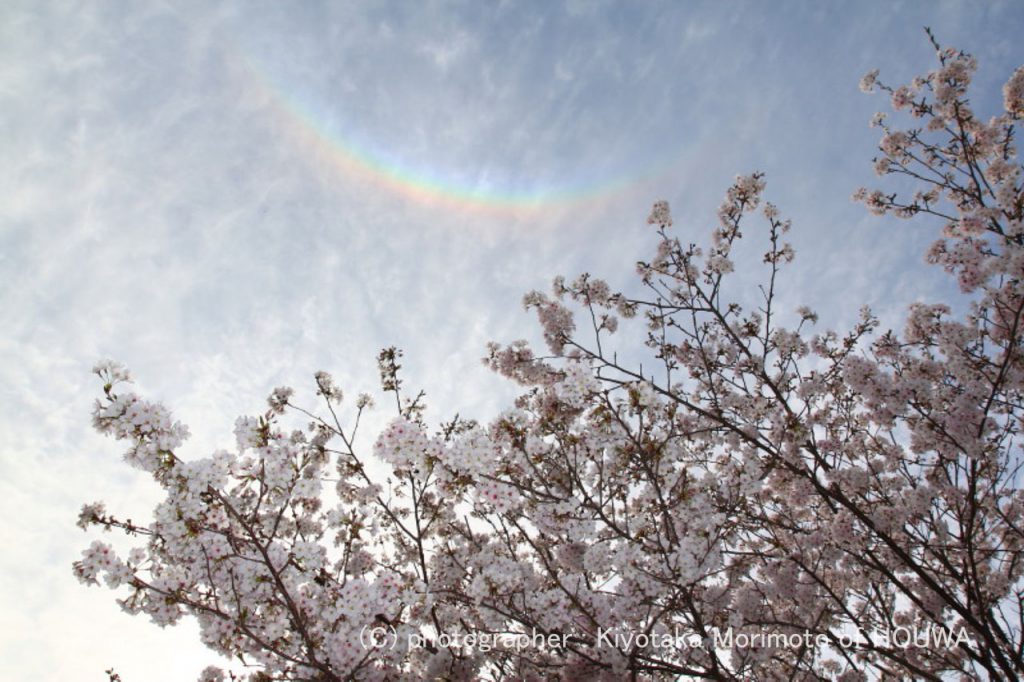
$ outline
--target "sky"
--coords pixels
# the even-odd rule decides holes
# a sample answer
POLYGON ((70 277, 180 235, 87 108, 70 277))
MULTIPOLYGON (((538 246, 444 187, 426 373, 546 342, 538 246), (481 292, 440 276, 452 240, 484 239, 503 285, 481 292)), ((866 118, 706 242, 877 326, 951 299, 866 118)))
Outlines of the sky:
MULTIPOLYGON (((0 552, 0 672, 16 680, 101 680, 112 665, 126 682, 188 680, 219 658, 200 645, 192 622, 164 630, 120 611, 110 590, 78 585, 70 565, 97 535, 74 527, 80 505, 100 499, 119 515, 143 521, 159 498, 158 486, 120 460, 123 448, 91 431, 89 411, 101 387, 89 370, 102 357, 127 363, 142 394, 166 403, 194 434, 180 454, 187 459, 232 446, 235 416, 261 413, 272 387, 292 384, 311 405, 312 373, 326 368, 350 396, 377 388, 376 352, 391 344, 403 348, 406 386, 425 390, 433 424, 458 413, 485 421, 511 402, 517 389, 481 365, 488 340, 540 339, 535 322, 520 306, 525 291, 548 288, 553 276, 593 272, 617 289, 633 287, 635 261, 652 256, 657 240, 645 220, 654 200, 668 200, 683 241, 707 241, 722 195, 736 174, 765 171, 768 197, 792 220, 796 261, 782 282, 784 302, 818 309, 822 328, 847 329, 864 303, 896 328, 908 303, 957 296, 946 277, 921 261, 936 226, 876 219, 848 198, 859 185, 877 186, 871 167, 879 135, 867 122, 886 102, 859 92, 857 82, 872 67, 896 85, 932 67, 933 54, 921 27, 980 59, 974 100, 979 111, 996 114, 1002 83, 1023 60, 1024 4, 1017 2, 269 2, 58 2, 7 0, 0 4, 0 552)), ((756 258, 739 263, 735 296, 749 299, 758 272, 756 258)), ((364 448, 392 414, 382 404, 368 421, 364 448)))

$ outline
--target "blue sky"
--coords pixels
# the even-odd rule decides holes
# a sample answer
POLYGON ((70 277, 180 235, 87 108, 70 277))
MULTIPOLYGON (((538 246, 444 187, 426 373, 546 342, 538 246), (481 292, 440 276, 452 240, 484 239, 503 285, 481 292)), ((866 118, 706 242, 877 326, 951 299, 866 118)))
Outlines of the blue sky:
MULTIPOLYGON (((285 383, 308 389, 313 371, 328 368, 350 395, 376 387, 375 353, 386 344, 405 348, 408 385, 425 388, 434 421, 459 412, 485 420, 511 399, 515 389, 479 365, 487 341, 539 337, 519 304, 524 291, 547 288, 553 276, 590 271, 622 288, 656 243, 644 221, 653 200, 669 199, 679 232, 696 241, 707 239, 721 195, 737 172, 766 171, 769 197, 792 221, 797 260, 783 285, 787 304, 808 303, 822 312, 822 327, 849 325, 861 303, 869 303, 892 325, 909 302, 952 295, 944 277, 921 263, 930 229, 873 218, 848 198, 858 185, 875 183, 870 162, 878 135, 866 122, 885 102, 857 91, 859 76, 877 66, 888 82, 902 82, 931 66, 932 52, 920 28, 929 24, 942 42, 969 49, 980 60, 975 99, 979 109, 994 113, 1003 81, 1023 60, 1024 6, 1017 2, 706 2, 444 2, 372 3, 44 2, 9 0, 0 7, 0 514, 0 661, 11 680, 98 679, 113 664, 128 682, 191 679, 209 661, 190 625, 167 631, 120 613, 109 590, 77 586, 69 567, 90 539, 73 526, 80 503, 104 498, 112 509, 141 520, 156 500, 156 487, 120 462, 120 448, 89 431, 89 411, 99 387, 88 372, 96 359, 109 356, 129 364, 145 394, 165 401, 193 430, 186 457, 230 446, 234 416, 261 411, 270 388, 285 383)), ((390 416, 381 407, 370 427, 390 416)))

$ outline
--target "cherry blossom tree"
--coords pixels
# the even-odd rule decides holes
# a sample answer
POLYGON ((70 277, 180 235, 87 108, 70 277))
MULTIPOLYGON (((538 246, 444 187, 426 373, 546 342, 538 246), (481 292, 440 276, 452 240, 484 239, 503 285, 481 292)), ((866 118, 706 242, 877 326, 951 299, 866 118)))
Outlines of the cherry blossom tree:
POLYGON ((973 109, 967 90, 977 63, 968 53, 938 46, 933 37, 937 68, 906 85, 890 86, 868 73, 861 88, 886 94, 905 128, 879 114, 874 122, 882 132, 875 172, 909 181, 912 195, 863 188, 854 195, 876 214, 894 214, 942 230, 926 257, 957 278, 968 312, 957 317, 948 303, 911 305, 903 332, 883 331, 868 308, 847 332, 817 331, 814 311, 781 309, 779 293, 794 252, 784 238, 791 225, 764 197, 764 175, 740 176, 726 194, 709 245, 686 244, 674 233, 668 203, 657 202, 649 218, 659 244, 631 292, 614 292, 598 278, 556 279, 551 293, 530 292, 523 302, 538 315, 547 349, 537 351, 524 341, 490 346, 484 363, 524 387, 515 404, 486 425, 458 418, 429 428, 422 394, 409 395, 400 375, 401 352, 386 348, 378 358, 383 389, 397 414, 367 453, 354 446, 361 417, 372 403, 363 395, 350 405, 327 372, 314 376, 320 408, 303 407, 286 387, 273 391, 266 412, 235 422, 236 449, 193 460, 178 454, 189 432, 168 410, 129 391, 127 370, 109 361, 95 368, 105 386, 94 412, 95 428, 127 443, 126 461, 151 474, 166 494, 147 526, 120 519, 97 503, 84 506, 79 525, 122 530, 141 542, 124 557, 97 540, 73 566, 78 579, 119 589, 124 610, 168 626, 189 615, 198 619, 204 644, 244 665, 243 673, 207 668, 200 680, 488 679, 743 679, 1016 678, 1024 674, 1024 494, 1021 489, 1022 317, 1024 310, 1024 194, 1013 134, 1024 112, 1024 66, 1005 83, 1003 112, 987 120, 973 109), (733 255, 744 232, 764 241, 764 279, 754 306, 741 306, 733 255), (617 350, 613 342, 620 322, 646 325, 646 347, 617 350))

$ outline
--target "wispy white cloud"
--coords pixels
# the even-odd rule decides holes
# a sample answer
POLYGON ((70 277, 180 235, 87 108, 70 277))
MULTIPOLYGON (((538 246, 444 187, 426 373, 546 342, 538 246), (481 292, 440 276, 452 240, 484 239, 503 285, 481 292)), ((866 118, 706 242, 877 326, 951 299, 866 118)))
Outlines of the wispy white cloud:
POLYGON ((478 364, 485 342, 533 335, 532 322, 518 307, 524 290, 547 287, 553 275, 592 271, 623 287, 654 242, 643 221, 652 200, 670 199, 682 235, 704 240, 723 190, 735 173, 765 170, 771 197, 793 220, 798 259, 789 277, 788 301, 818 306, 826 323, 846 324, 862 302, 870 302, 894 323, 909 300, 949 293, 945 279, 920 263, 926 231, 867 217, 846 199, 857 185, 871 182, 869 162, 876 139, 866 120, 882 104, 856 92, 858 76, 875 65, 898 81, 925 67, 931 56, 919 27, 930 24, 942 40, 974 50, 981 61, 979 106, 993 106, 1003 78, 1019 63, 1024 14, 1015 3, 954 3, 862 6, 812 3, 568 3, 393 3, 354 4, 228 3, 24 3, 0 8, 0 358, 0 538, 9 549, 0 559, 1 630, 5 673, 21 680, 96 678, 112 664, 129 680, 178 680, 195 674, 208 659, 190 628, 170 634, 119 613, 109 592, 78 587, 69 570, 87 538, 72 525, 80 503, 99 498, 141 520, 154 500, 156 488, 120 463, 117 446, 88 431, 89 406, 96 389, 87 372, 97 357, 113 356, 131 365, 147 393, 167 401, 192 428, 191 456, 230 445, 233 417, 256 411, 273 385, 301 382, 320 367, 333 370, 350 395, 376 385, 376 349, 393 343, 405 347, 409 385, 426 389, 436 417, 492 415, 515 391, 478 364), (557 195, 539 207, 509 209, 431 194, 431 183, 450 190, 557 195))

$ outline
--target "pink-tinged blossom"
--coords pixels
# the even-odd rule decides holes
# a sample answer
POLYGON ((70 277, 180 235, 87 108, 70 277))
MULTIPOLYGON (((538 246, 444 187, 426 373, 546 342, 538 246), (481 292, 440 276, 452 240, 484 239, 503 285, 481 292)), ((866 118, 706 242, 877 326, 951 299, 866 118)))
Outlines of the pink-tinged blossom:
POLYGON ((880 191, 877 190, 869 192, 859 192, 854 195, 855 199, 863 201, 873 215, 884 215, 888 209, 889 203, 888 198, 880 191))
POLYGON ((278 387, 273 390, 267 401, 270 408, 275 414, 283 414, 289 400, 294 393, 294 390, 288 387, 278 387))
POLYGON ((93 541, 89 548, 82 552, 82 560, 74 564, 74 571, 77 578, 81 581, 88 584, 95 584, 101 572, 112 570, 117 564, 118 560, 112 547, 108 544, 97 541, 93 541))
POLYGON ((883 152, 890 157, 898 159, 905 156, 910 139, 905 133, 898 131, 885 133, 880 143, 880 147, 883 152))
POLYGON ((594 393, 600 390, 600 384, 589 367, 578 361, 570 361, 565 366, 563 379, 555 387, 560 397, 567 403, 575 407, 583 404, 589 401, 594 393))
POLYGON ((430 441, 421 426, 404 418, 397 418, 390 423, 378 439, 374 447, 375 455, 395 468, 400 471, 409 471, 427 466, 425 459, 430 441))
POLYGON ((257 448, 262 444, 262 440, 261 429, 257 419, 252 417, 239 417, 235 423, 234 433, 239 451, 243 452, 248 449, 257 448))
POLYGON ((646 381, 637 381, 628 385, 631 404, 638 409, 643 410, 648 410, 657 407, 659 403, 658 395, 651 383, 646 381))
POLYGON ((1004 107, 1007 113, 1015 117, 1019 117, 1024 116, 1024 65, 1016 69, 1010 78, 1003 87, 1004 107))
POLYGON ((861 79, 859 83, 859 87, 861 91, 869 93, 873 91, 880 71, 877 68, 866 73, 861 79))
POLYGON ((343 392, 336 384, 332 376, 327 371, 317 371, 314 376, 317 387, 317 394, 322 396, 334 403, 340 403, 343 398, 343 392))
POLYGON ((207 666, 201 673, 198 679, 198 682, 225 682, 226 678, 224 672, 221 668, 213 666, 207 666))
POLYGON ((485 479, 476 486, 476 496, 478 501, 489 506, 499 513, 506 513, 515 508, 520 498, 516 489, 509 485, 490 479, 485 479))
POLYGON ((716 254, 709 257, 707 261, 707 266, 710 272, 717 274, 727 274, 733 272, 734 268, 733 262, 727 257, 723 255, 716 254))
POLYGON ((130 373, 123 364, 110 360, 104 360, 97 363, 92 370, 98 376, 105 381, 105 391, 114 385, 120 383, 129 383, 132 379, 130 373))
POLYGON ((673 226, 669 205, 667 201, 662 200, 654 203, 651 211, 647 219, 647 223, 667 227, 673 226))
POLYGON ((575 325, 571 311, 560 303, 551 300, 539 292, 532 292, 524 297, 524 308, 535 308, 544 333, 544 337, 551 352, 557 355, 561 355, 566 341, 575 329, 575 325))
POLYGON ((901 110, 907 108, 913 103, 914 99, 912 90, 907 86, 900 86, 893 91, 891 99, 892 105, 895 110, 901 110))

